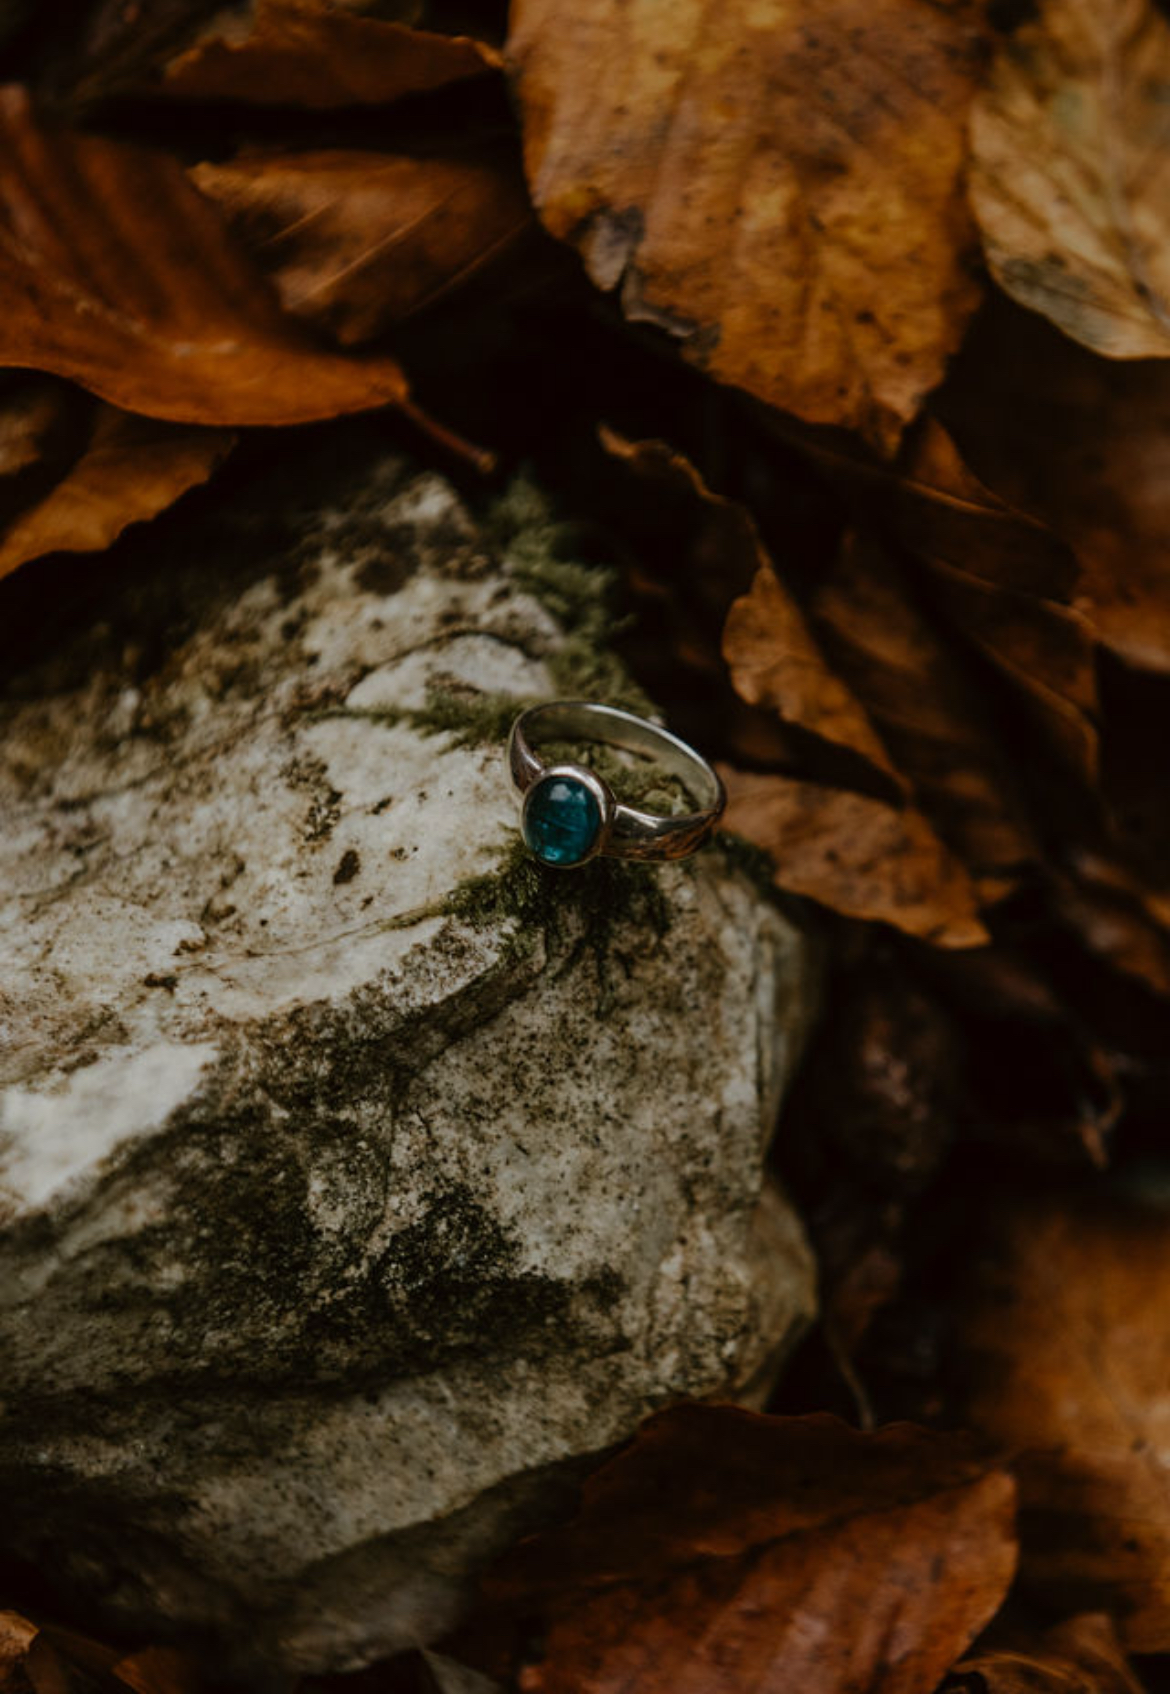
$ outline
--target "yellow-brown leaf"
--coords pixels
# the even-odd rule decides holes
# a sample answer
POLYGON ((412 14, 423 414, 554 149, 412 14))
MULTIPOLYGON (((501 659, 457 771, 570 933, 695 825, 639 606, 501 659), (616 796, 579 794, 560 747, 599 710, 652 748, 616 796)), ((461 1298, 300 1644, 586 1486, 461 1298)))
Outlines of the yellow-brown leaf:
POLYGON ((577 246, 596 285, 619 289, 626 316, 658 324, 676 337, 685 354, 716 377, 809 420, 851 426, 889 449, 942 374, 981 293, 968 258, 977 240, 964 189, 967 108, 982 64, 981 21, 974 5, 933 6, 925 0, 830 0, 811 9, 782 0, 683 0, 666 10, 655 0, 586 0, 568 9, 552 0, 515 0, 507 49, 522 113, 526 165, 535 203, 550 231, 577 246))
POLYGON ((1098 353, 1121 359, 1170 355, 1170 110, 1164 94, 1170 79, 1170 25, 1154 0, 1044 0, 1037 18, 1024 24, 998 51, 988 85, 973 105, 971 195, 991 270, 1007 293, 1098 353))

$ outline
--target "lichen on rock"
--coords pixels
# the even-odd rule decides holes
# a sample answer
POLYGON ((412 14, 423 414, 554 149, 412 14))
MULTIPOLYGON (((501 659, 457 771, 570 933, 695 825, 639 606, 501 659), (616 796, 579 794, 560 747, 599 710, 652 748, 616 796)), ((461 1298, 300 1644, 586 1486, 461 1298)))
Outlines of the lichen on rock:
POLYGON ((647 707, 607 644, 604 576, 549 550, 549 517, 530 493, 478 523, 439 477, 383 457, 299 490, 260 488, 141 538, 83 626, 30 662, 0 702, 0 932, 6 957, 0 1061, 0 1480, 11 1506, 0 1544, 135 1626, 240 1630, 273 1668, 355 1664, 442 1628, 477 1562, 555 1506, 577 1464, 627 1436, 643 1413, 675 1396, 743 1393, 797 1336, 813 1309, 812 1264, 797 1218, 763 1179, 763 1154, 815 994, 811 945, 720 849, 662 869, 601 860, 568 875, 537 867, 519 848, 501 741, 517 704, 576 690, 647 707), (152 552, 175 546, 165 575, 152 552))

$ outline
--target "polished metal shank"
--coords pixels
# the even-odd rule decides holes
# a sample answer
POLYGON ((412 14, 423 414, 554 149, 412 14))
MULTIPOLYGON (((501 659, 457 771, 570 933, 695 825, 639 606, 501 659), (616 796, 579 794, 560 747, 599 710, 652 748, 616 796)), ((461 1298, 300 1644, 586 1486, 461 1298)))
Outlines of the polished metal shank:
POLYGON ((606 744, 649 758, 679 781, 699 805, 697 812, 676 816, 653 814, 615 800, 608 811, 598 853, 638 860, 674 860, 693 854, 714 832, 727 800, 722 782, 707 761, 673 733, 623 709, 586 701, 553 701, 522 712, 512 726, 508 746, 508 765, 513 783, 521 796, 551 770, 536 752, 540 744, 558 740, 606 744))

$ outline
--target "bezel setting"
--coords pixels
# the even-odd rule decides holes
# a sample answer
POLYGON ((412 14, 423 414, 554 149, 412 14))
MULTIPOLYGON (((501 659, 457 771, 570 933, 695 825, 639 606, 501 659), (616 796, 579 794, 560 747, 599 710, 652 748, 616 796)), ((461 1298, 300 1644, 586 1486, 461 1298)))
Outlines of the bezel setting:
POLYGON ((540 864, 557 871, 572 871, 584 865, 604 851, 612 829, 615 799, 609 787, 590 768, 572 763, 563 763, 547 768, 524 794, 521 809, 521 830, 526 845, 540 864), (545 858, 533 844, 530 832, 530 812, 535 801, 546 786, 557 779, 569 779, 580 785, 590 793, 598 807, 598 825, 592 843, 585 854, 572 861, 553 861, 545 858))

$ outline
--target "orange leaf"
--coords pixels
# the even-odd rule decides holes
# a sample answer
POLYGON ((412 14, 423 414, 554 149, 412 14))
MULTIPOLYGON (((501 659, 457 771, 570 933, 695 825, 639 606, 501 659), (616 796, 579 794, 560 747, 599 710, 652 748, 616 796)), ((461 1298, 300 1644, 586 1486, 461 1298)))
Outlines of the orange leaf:
POLYGON ((105 549, 128 525, 154 517, 187 490, 205 481, 233 444, 231 432, 165 425, 104 406, 99 410, 89 445, 49 494, 17 517, 0 539, 0 579, 33 558, 60 551, 85 552, 105 549))
POLYGON ((1170 1274, 1170 1225, 1162 1202, 1121 1201, 1094 1194, 1045 1196, 1011 1206, 998 1199, 957 1338, 966 1383, 965 1412, 974 1425, 1019 1452, 1023 1572, 1030 1588, 1060 1609, 1071 1600, 1115 1614, 1127 1645, 1141 1651, 1170 1651, 1170 1399, 1170 1344, 1165 1323, 1165 1294, 1170 1274))
POLYGON ((654 0, 589 0, 567 9, 555 0, 513 0, 508 48, 523 120, 526 167, 535 202, 550 232, 578 246, 594 283, 620 292, 627 317, 657 324, 677 337, 685 354, 716 377, 809 420, 851 426, 888 450, 941 376, 981 293, 968 259, 977 239, 965 198, 966 113, 981 65, 981 26, 975 5, 932 6, 920 0, 828 0, 811 11, 776 0, 683 0, 666 11, 654 0))
POLYGON ((297 154, 241 156, 226 163, 202 163, 190 173, 199 189, 219 204, 235 236, 274 280, 285 310, 319 324, 344 345, 368 339, 453 291, 500 255, 532 227, 532 213, 519 174, 497 158, 412 158, 343 149, 297 154))
POLYGON ((771 1418, 734 1408, 687 1404, 652 1418, 629 1448, 586 1483, 580 1517, 563 1532, 527 1542, 508 1560, 488 1591, 538 1621, 543 1653, 522 1672, 522 1689, 533 1691, 930 1691, 999 1606, 1015 1566, 1013 1482, 968 1440, 902 1424, 862 1435, 830 1416, 771 1418))
POLYGON ((37 125, 23 91, 9 86, 0 96, 0 364, 43 369, 71 379, 126 409, 189 424, 287 424, 406 401, 407 385, 398 364, 388 358, 360 361, 317 349, 280 311, 266 284, 234 247, 215 208, 193 188, 177 159, 94 136, 50 131, 37 125))
POLYGON ((774 860, 776 886, 811 898, 847 916, 882 922, 946 948, 972 948, 990 941, 978 913, 978 896, 966 870, 943 845, 924 816, 913 808, 900 808, 869 797, 774 774, 745 774, 725 768, 722 773, 730 795, 725 825, 768 851, 774 860))

